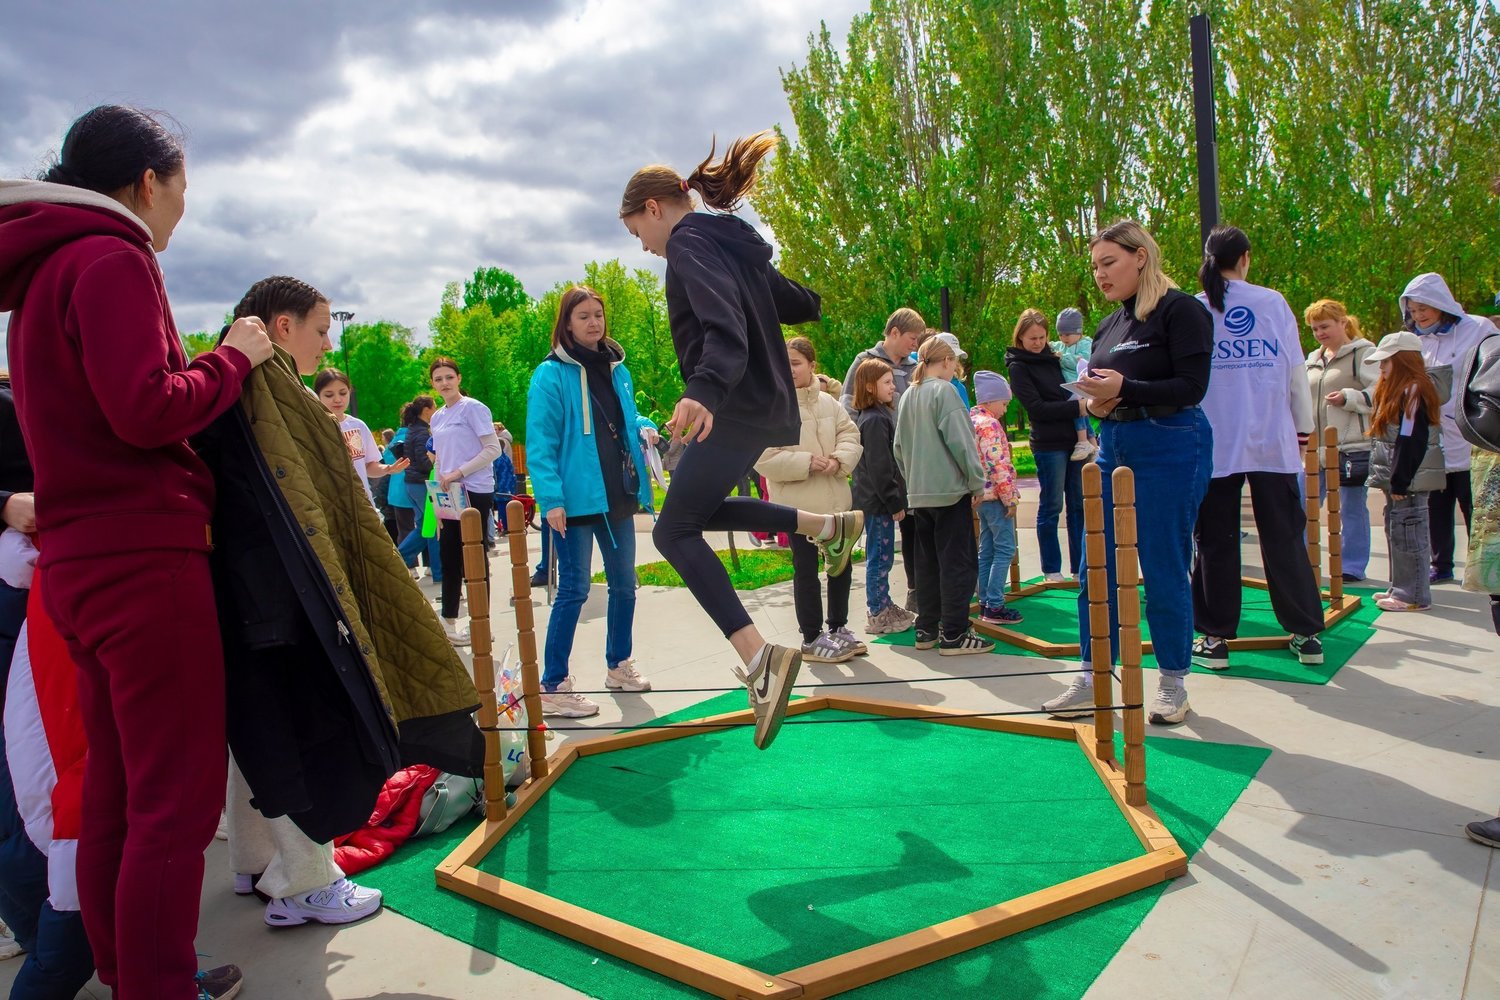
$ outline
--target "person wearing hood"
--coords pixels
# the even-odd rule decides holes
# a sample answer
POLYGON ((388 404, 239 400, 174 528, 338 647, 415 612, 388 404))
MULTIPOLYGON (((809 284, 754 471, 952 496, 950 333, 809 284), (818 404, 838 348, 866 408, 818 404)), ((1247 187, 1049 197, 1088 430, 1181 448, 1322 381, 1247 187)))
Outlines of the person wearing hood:
MULTIPOLYGON (((890 404, 892 412, 910 383, 912 373, 917 366, 916 351, 919 341, 928 328, 924 319, 914 308, 900 307, 888 317, 881 342, 857 354, 847 372, 840 401, 855 420, 859 419, 854 399, 854 383, 858 370, 866 360, 874 359, 885 363, 891 370, 896 394, 890 404)), ((915 519, 906 515, 895 523, 901 539, 901 555, 907 582, 905 601, 899 610, 906 612, 904 617, 914 621, 916 609, 914 556, 915 546, 915 519)), ((884 620, 888 626, 902 620, 903 615, 892 613, 884 620)))
POLYGON ((1035 526, 1043 576, 1047 582, 1061 582, 1079 571, 1083 533, 1082 462, 1072 459, 1077 438, 1076 419, 1086 415, 1085 401, 1065 389, 1061 358, 1048 347, 1047 316, 1035 308, 1025 310, 1018 319, 1005 360, 1013 394, 1026 411, 1030 425, 1029 439, 1041 491, 1035 526), (1058 538, 1058 524, 1065 508, 1068 553, 1065 573, 1058 538))
POLYGON ((188 361, 175 328, 156 254, 166 249, 185 208, 186 174, 182 143, 154 118, 133 108, 101 105, 74 122, 44 183, 0 181, 0 311, 10 311, 9 352, 19 418, 35 468, 38 532, 45 539, 39 567, 48 609, 78 668, 79 703, 89 741, 77 861, 81 912, 101 980, 119 1000, 212 1000, 240 990, 241 973, 231 965, 200 975, 194 947, 206 850, 214 836, 224 798, 226 719, 223 651, 209 562, 215 494, 213 478, 187 441, 235 405, 252 368, 272 358, 272 345, 259 318, 238 319, 217 348, 188 361), (109 483, 108 502, 101 506, 99 484, 109 483))
POLYGON ((634 516, 639 508, 652 509, 651 483, 642 448, 642 429, 654 440, 655 427, 637 415, 632 378, 621 345, 608 337, 602 296, 587 286, 572 286, 563 292, 552 337, 552 351, 534 371, 528 393, 526 437, 528 471, 537 504, 552 532, 557 556, 558 586, 546 632, 541 700, 544 714, 578 718, 598 714, 599 705, 576 692, 569 662, 579 618, 589 593, 595 543, 602 553, 608 594, 605 652, 605 688, 625 692, 649 692, 651 683, 638 672, 633 657, 633 622, 636 600, 634 516))
MULTIPOLYGON (((1442 275, 1429 272, 1415 276, 1401 293, 1400 303, 1403 319, 1409 330, 1421 338, 1423 362, 1430 368, 1445 366, 1456 370, 1477 347, 1479 342, 1494 332, 1487 318, 1466 313, 1451 293, 1442 275)), ((1441 403, 1441 439, 1446 468, 1446 485, 1428 496, 1428 523, 1432 554, 1430 581, 1435 583, 1453 580, 1456 524, 1454 506, 1458 506, 1468 531, 1472 514, 1470 446, 1461 433, 1456 422, 1457 392, 1441 403)))
POLYGON ((864 521, 860 510, 826 516, 728 494, 767 448, 797 444, 801 424, 781 326, 816 321, 821 315, 819 296, 783 276, 771 265, 772 249, 752 227, 731 213, 755 185, 757 164, 777 146, 774 133, 764 132, 734 142, 719 160, 713 152, 684 178, 669 166, 655 165, 639 169, 626 185, 618 217, 645 250, 667 259, 665 287, 671 333, 685 387, 667 426, 675 437, 692 437, 679 463, 652 540, 734 648, 743 666, 734 670, 747 687, 756 719, 755 744, 764 750, 777 735, 801 660, 801 650, 766 643, 735 592, 726 569, 703 537, 705 529, 807 534, 821 547, 831 578, 846 572, 864 521), (692 197, 695 190, 715 214, 695 212, 692 197))
POLYGON ((1211 375, 1201 406, 1213 430, 1212 476, 1194 527, 1196 550, 1192 571, 1194 622, 1201 637, 1193 642, 1193 663, 1209 670, 1227 670, 1230 664, 1227 640, 1237 637, 1242 608, 1241 535, 1242 492, 1248 483, 1268 591, 1276 621, 1290 635, 1289 648, 1302 665, 1322 664, 1323 607, 1305 541, 1306 518, 1302 495, 1303 453, 1315 422, 1295 315, 1280 292, 1247 282, 1252 255, 1247 235, 1235 226, 1215 226, 1205 243, 1198 300, 1208 306, 1215 323, 1211 375))

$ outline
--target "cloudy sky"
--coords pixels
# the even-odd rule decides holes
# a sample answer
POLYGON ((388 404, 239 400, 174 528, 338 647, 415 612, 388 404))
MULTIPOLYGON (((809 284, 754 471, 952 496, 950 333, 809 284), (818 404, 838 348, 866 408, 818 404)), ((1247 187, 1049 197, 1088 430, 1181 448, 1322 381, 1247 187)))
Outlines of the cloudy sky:
POLYGON ((711 135, 726 139, 779 123, 792 128, 779 73, 805 61, 808 37, 824 20, 841 43, 851 17, 868 6, 855 0, 748 0, 724 5, 678 0, 444 0, 417 4, 378 0, 260 0, 254 3, 157 0, 134 4, 53 0, 7 14, 0 44, 0 176, 33 176, 47 165, 71 120, 96 103, 127 103, 171 112, 188 136, 188 215, 161 259, 180 329, 213 327, 253 281, 273 273, 290 273, 310 281, 360 319, 393 318, 424 334, 446 284, 489 264, 512 270, 534 295, 579 274, 585 261, 620 257, 628 266, 656 266, 617 222, 620 193, 634 168, 662 161, 686 171, 706 153, 711 135))

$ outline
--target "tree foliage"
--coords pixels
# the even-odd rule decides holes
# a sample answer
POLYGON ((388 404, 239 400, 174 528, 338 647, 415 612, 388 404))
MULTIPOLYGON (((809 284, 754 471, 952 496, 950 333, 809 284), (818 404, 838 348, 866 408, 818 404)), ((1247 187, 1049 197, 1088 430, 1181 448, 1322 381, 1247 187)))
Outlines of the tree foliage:
MULTIPOLYGON (((1097 323, 1110 309, 1093 287, 1087 260, 1087 239, 1099 227, 1124 216, 1139 218, 1158 236, 1170 274, 1191 291, 1200 257, 1187 19, 1204 5, 1171 0, 979 0, 873 0, 870 13, 854 18, 843 49, 824 30, 810 38, 806 63, 783 74, 797 139, 782 147, 754 203, 782 246, 781 269, 824 295, 821 350, 839 365, 875 341, 890 310, 912 304, 937 326, 939 287, 951 288, 954 327, 978 367, 997 367, 1021 309, 1079 307, 1097 323)), ((1490 301, 1500 276, 1495 203, 1487 192, 1500 139, 1500 16, 1488 1, 1221 0, 1208 5, 1214 25, 1223 217, 1248 232, 1255 248, 1253 280, 1281 289, 1296 309, 1323 295, 1343 299, 1376 332, 1396 328, 1399 290, 1417 272, 1438 269, 1471 308, 1490 301)))

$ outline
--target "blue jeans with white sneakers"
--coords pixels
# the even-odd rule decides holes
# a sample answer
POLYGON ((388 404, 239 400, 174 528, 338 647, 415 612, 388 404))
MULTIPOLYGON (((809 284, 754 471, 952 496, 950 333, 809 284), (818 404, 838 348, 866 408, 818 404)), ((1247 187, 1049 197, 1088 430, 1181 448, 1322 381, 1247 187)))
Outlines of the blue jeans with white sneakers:
POLYGON ((569 675, 569 665, 576 629, 590 590, 595 539, 602 554, 607 590, 605 661, 607 669, 613 669, 632 655, 633 619, 636 601, 635 553, 636 543, 633 516, 612 522, 604 519, 592 524, 568 525, 565 535, 552 534, 557 553, 558 587, 548 622, 544 651, 544 670, 541 682, 544 691, 553 692, 569 675))

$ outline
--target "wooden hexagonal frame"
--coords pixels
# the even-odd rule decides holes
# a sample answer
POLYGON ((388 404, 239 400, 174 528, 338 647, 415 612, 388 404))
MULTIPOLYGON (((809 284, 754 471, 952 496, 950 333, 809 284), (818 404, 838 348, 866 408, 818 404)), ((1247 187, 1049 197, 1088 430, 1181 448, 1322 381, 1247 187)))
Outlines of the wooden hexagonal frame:
MULTIPOLYGON (((792 702, 786 714, 795 716, 827 709, 1073 742, 1081 750, 1142 845, 1142 855, 1083 876, 871 945, 791 970, 773 974, 744 966, 480 870, 478 866, 577 759, 754 723, 749 709, 652 729, 639 729, 570 742, 548 759, 539 727, 527 730, 531 775, 508 809, 504 796, 482 530, 477 512, 464 512, 463 527, 476 682, 481 697, 480 722, 486 738, 486 820, 436 868, 436 884, 503 912, 711 994, 727 998, 826 998, 957 954, 1184 874, 1188 858, 1146 802, 1139 604, 1132 479, 1128 469, 1120 469, 1115 482, 1125 767, 1115 761, 1113 692, 1107 654, 1094 674, 1093 724, 1011 716, 984 716, 918 705, 840 696, 819 696, 792 702)), ((520 503, 512 502, 507 517, 527 719, 540 719, 536 642, 520 503)), ((1093 642, 1109 643, 1102 524, 1088 539, 1093 642)))

